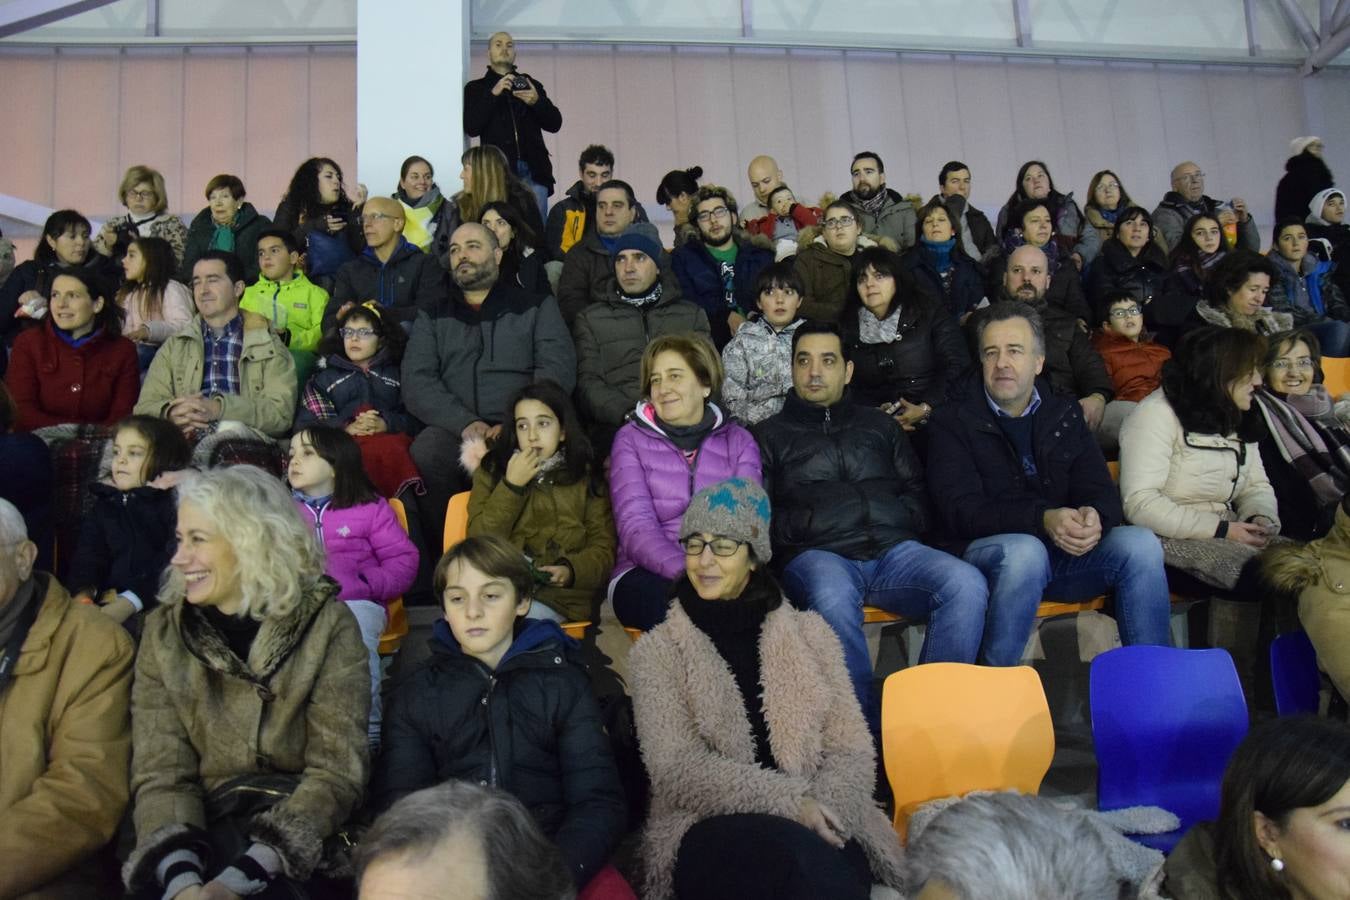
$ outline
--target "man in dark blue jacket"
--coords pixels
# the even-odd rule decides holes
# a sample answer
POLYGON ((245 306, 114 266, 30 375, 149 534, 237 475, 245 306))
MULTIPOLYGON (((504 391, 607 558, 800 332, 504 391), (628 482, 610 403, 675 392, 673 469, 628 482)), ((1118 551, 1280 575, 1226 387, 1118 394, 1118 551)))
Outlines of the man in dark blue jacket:
POLYGON ((989 584, 989 612, 979 662, 990 665, 1017 665, 1032 629, 1041 598, 1079 602, 1114 589, 1114 609, 1123 644, 1168 644, 1169 600, 1160 541, 1149 529, 1125 525, 1120 496, 1079 404, 1073 398, 1036 388, 1045 361, 1044 334, 1038 313, 1025 303, 1000 302, 982 316, 975 338, 984 377, 971 380, 962 397, 939 408, 929 429, 928 487, 938 511, 939 529, 949 549, 983 572, 989 584))
POLYGON ((720 352, 751 311, 758 309, 754 285, 759 272, 774 261, 774 252, 766 246, 756 245, 750 235, 740 229, 735 198, 723 186, 705 185, 700 188, 694 199, 689 219, 697 225, 700 241, 685 241, 671 256, 671 265, 686 299, 696 303, 707 313, 714 343, 720 352))
POLYGON ((862 606, 867 603, 929 624, 919 662, 975 662, 986 615, 987 586, 977 570, 950 555, 920 543, 927 517, 922 468, 897 420, 876 408, 854 403, 844 394, 853 370, 837 324, 806 321, 793 334, 793 386, 782 410, 753 429, 761 450, 764 485, 772 500, 771 534, 774 564, 782 566, 783 587, 796 606, 818 612, 840 636, 847 670, 872 730, 879 728, 879 706, 872 690, 872 666, 862 630, 862 606))

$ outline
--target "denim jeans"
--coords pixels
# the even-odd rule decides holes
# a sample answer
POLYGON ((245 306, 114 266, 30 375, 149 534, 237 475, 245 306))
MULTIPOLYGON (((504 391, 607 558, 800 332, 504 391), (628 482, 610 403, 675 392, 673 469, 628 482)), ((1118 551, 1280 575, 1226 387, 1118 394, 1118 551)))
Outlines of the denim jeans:
POLYGON ((548 206, 548 199, 552 190, 548 185, 537 183, 533 178, 529 165, 523 160, 518 160, 515 165, 517 175, 531 190, 534 195, 540 211, 541 221, 547 222, 548 206))
POLYGON ((843 646, 845 664, 859 701, 875 731, 880 711, 872 692, 872 667, 862 626, 862 607, 869 604, 914 620, 926 620, 928 627, 919 662, 975 662, 983 631, 988 597, 987 584, 977 569, 950 555, 912 540, 896 544, 877 559, 857 561, 823 550, 806 551, 791 561, 783 571, 783 587, 795 606, 817 612, 833 627, 843 646))
POLYGON ((346 601, 347 608, 357 620, 363 643, 367 649, 371 674, 371 706, 368 724, 368 738, 372 750, 379 749, 382 725, 382 709, 380 688, 382 675, 378 650, 381 637, 387 625, 387 612, 382 604, 367 600, 346 601))
POLYGON ((1344 357, 1350 355, 1350 323, 1332 319, 1325 319, 1307 326, 1318 339, 1322 355, 1332 357, 1344 357))
POLYGON ((980 662, 989 666, 1017 665, 1036 621, 1037 606, 1044 599, 1078 603, 1109 591, 1114 591, 1114 612, 1123 644, 1169 645, 1170 600, 1160 542, 1151 530, 1136 526, 1116 526, 1089 553, 1074 557, 1027 534, 1002 534, 971 542, 962 558, 985 574, 990 591, 980 662))

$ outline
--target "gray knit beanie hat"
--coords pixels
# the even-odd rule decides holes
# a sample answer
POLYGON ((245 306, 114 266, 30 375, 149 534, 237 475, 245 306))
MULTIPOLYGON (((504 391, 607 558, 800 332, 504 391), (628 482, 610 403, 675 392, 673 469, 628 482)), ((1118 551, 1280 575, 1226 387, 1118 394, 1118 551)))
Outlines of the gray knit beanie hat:
POLYGON ((767 563, 771 557, 771 547, 769 534, 770 518, 770 500, 760 485, 743 478, 732 478, 709 486, 698 492, 691 500, 682 520, 680 534, 682 540, 690 535, 704 533, 726 537, 750 544, 759 563, 767 563))

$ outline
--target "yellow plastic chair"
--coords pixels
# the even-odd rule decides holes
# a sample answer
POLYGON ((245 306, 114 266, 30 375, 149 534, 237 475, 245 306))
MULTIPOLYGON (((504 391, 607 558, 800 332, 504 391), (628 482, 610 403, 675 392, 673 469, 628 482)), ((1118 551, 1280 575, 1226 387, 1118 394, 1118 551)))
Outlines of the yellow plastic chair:
POLYGON ((1321 366, 1324 378, 1324 385, 1334 399, 1339 398, 1343 393, 1350 392, 1350 358, 1322 357, 1321 366))
MULTIPOLYGON (((409 626, 403 597, 399 596, 390 601, 387 606, 387 624, 379 642, 378 653, 383 656, 393 655, 398 650, 409 631, 409 626)), ((401 501, 396 498, 392 498, 387 501, 394 512, 406 534, 408 530, 406 511, 401 501)))
POLYGON ((1016 790, 1029 794, 1037 793, 1054 755, 1054 735, 1046 697, 1038 674, 1030 667, 995 668, 958 663, 931 663, 901 670, 886 678, 882 694, 881 735, 885 767, 895 800, 894 826, 902 842, 906 840, 908 819, 925 802, 978 790, 1016 790))
MULTIPOLYGON (((452 495, 448 503, 443 534, 443 552, 467 537, 468 513, 468 505, 471 492, 466 491, 452 495)), ((561 623, 560 627, 568 636, 578 640, 583 640, 586 631, 592 624, 588 619, 561 623)))

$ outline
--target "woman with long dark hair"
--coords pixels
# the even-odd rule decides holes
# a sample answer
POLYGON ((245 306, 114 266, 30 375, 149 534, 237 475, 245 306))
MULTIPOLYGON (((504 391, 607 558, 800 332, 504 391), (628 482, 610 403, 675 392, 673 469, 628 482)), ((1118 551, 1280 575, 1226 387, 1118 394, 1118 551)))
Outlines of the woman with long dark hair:
POLYGON ((342 263, 354 257, 365 245, 357 204, 346 194, 342 170, 334 160, 324 157, 314 157, 303 162, 294 174, 276 211, 273 226, 293 232, 300 246, 304 249, 307 273, 311 279, 331 279, 342 263))
MULTIPOLYGON (((450 199, 457 209, 459 222, 479 222, 486 205, 493 202, 507 202, 514 208, 518 216, 535 235, 544 235, 544 223, 540 215, 536 198, 531 189, 512 172, 505 155, 499 148, 491 145, 477 145, 466 150, 461 158, 463 168, 460 175, 464 188, 450 199)), ((448 269, 448 250, 452 228, 439 231, 431 252, 448 269)))
POLYGON ((496 237, 502 253, 502 258, 499 278, 512 279, 523 288, 534 293, 549 295, 553 293, 544 266, 543 254, 539 250, 539 237, 513 204, 503 201, 493 201, 483 205, 478 221, 489 228, 496 237))
POLYGON ((1066 261, 1071 260, 1080 272, 1093 262, 1100 247, 1100 238, 1095 228, 1087 224, 1071 192, 1066 194, 1057 191, 1046 164, 1038 160, 1030 160, 1019 168, 1015 189, 999 213, 996 227, 1002 235, 1008 225, 1017 221, 1012 215, 1013 207, 1028 200, 1043 201, 1050 212, 1055 232, 1070 242, 1066 261))
POLYGON ((191 321, 195 308, 191 291, 182 283, 174 279, 174 258, 171 246, 161 238, 144 237, 133 240, 121 262, 125 278, 116 295, 116 304, 124 314, 123 334, 136 344, 142 373, 147 369, 164 340, 191 321))

